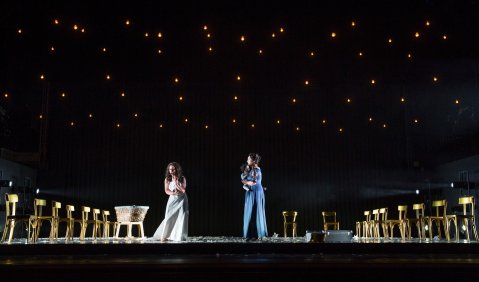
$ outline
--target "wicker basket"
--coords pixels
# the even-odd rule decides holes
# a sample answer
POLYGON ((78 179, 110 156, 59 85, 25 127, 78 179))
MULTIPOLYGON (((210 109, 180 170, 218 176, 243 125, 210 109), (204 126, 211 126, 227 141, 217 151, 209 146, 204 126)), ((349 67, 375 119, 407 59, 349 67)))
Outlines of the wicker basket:
POLYGON ((134 206, 119 206, 115 207, 116 214, 118 223, 119 222, 142 222, 144 219, 149 208, 149 206, 138 206, 132 205, 134 206))

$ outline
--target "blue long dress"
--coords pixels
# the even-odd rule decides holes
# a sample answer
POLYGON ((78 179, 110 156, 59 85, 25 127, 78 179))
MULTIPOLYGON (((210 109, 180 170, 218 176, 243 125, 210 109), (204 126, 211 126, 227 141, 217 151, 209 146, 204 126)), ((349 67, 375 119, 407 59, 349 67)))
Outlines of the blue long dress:
POLYGON ((246 238, 248 237, 248 231, 254 207, 256 208, 256 224, 257 234, 258 238, 267 237, 267 228, 265 212, 265 197, 263 188, 261 183, 262 177, 261 169, 258 167, 250 171, 246 178, 247 181, 256 181, 256 184, 251 187, 250 191, 245 192, 244 222, 243 231, 243 237, 246 238))

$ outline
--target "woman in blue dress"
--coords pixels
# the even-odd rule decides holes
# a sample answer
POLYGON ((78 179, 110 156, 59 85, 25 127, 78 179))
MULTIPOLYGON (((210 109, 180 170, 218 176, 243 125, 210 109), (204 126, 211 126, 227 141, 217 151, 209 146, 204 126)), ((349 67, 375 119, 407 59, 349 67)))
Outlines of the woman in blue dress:
POLYGON ((256 220, 256 224, 257 238, 260 239, 267 237, 267 229, 265 211, 265 198, 263 186, 261 185, 262 175, 261 170, 258 165, 261 158, 257 153, 250 153, 247 159, 247 163, 250 169, 245 179, 242 178, 242 183, 249 186, 251 188, 245 192, 244 222, 243 229, 243 237, 247 239, 254 237, 254 235, 251 235, 252 231, 249 224, 252 223, 252 216, 255 216, 256 220))

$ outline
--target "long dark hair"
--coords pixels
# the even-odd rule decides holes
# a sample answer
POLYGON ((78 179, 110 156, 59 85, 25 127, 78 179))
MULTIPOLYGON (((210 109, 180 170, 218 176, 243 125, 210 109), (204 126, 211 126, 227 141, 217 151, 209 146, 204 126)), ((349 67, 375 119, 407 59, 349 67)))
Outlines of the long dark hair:
POLYGON ((170 166, 174 166, 175 168, 177 177, 180 182, 183 182, 184 178, 183 172, 181 166, 176 162, 172 162, 168 164, 166 168, 165 177, 169 183, 170 182, 172 181, 172 176, 169 172, 169 168, 170 166))
POLYGON ((247 156, 250 157, 256 164, 260 164, 259 163, 261 159, 261 156, 259 154, 255 153, 251 153, 247 156))
POLYGON ((247 163, 243 163, 240 167, 241 172, 244 174, 248 172, 249 171, 249 167, 247 163))
MULTIPOLYGON (((247 156, 250 157, 253 161, 253 163, 254 161, 256 165, 258 165, 261 159, 261 156, 259 154, 255 153, 251 153, 247 156)), ((252 178, 253 176, 253 182, 256 182, 256 168, 255 170, 253 165, 252 170, 253 168, 253 173, 252 178)))

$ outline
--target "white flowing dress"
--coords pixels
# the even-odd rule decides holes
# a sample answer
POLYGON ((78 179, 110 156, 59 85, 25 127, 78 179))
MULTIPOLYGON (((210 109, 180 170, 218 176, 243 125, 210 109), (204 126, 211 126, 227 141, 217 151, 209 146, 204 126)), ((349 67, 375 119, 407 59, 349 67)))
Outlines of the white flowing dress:
MULTIPOLYGON (((162 239, 166 239, 174 241, 186 241, 188 234, 188 219, 189 215, 188 204, 188 199, 186 193, 182 193, 177 195, 170 195, 166 207, 165 218, 157 229, 153 236, 153 239, 161 240, 162 239)), ((173 181, 169 183, 169 189, 174 192, 176 188, 176 183, 173 181)))

